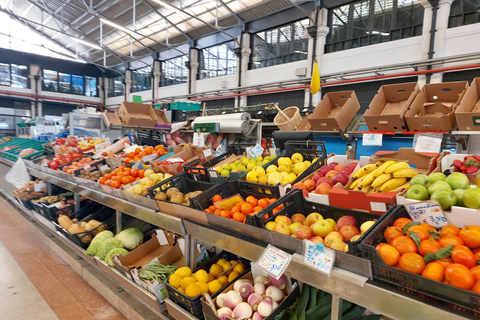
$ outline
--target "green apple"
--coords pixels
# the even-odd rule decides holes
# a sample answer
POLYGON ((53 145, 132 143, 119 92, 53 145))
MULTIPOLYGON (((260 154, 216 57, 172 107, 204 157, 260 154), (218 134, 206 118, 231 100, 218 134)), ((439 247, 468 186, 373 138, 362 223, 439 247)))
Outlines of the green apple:
POLYGON ((455 173, 451 173, 447 178, 446 176, 445 182, 447 182, 453 190, 458 189, 464 189, 469 185, 469 181, 468 177, 464 174, 459 172, 453 172, 455 173))
MULTIPOLYGON (((431 200, 435 200, 439 203, 443 210, 448 210, 453 206, 455 205, 457 201, 457 197, 456 196, 452 190, 444 189, 443 190, 439 190, 433 193, 430 197, 431 200)), ((480 205, 480 196, 479 198, 479 207, 480 205)))
POLYGON ((411 185, 409 189, 407 191, 405 195, 406 199, 421 200, 428 200, 429 198, 429 194, 427 189, 425 186, 418 184, 414 185, 411 185))
POLYGON ((411 186, 416 185, 420 185, 425 186, 427 183, 428 179, 426 175, 424 174, 419 174, 411 178, 410 183, 411 186))
POLYGON ((457 201, 456 206, 464 206, 463 199, 464 195, 466 191, 465 189, 455 189, 453 191, 457 198, 457 201))
POLYGON ((480 188, 471 188, 466 190, 463 199, 464 206, 471 208, 476 209, 480 208, 480 188))
POLYGON ((435 182, 428 187, 428 191, 430 195, 431 195, 437 191, 442 190, 452 190, 450 186, 447 182, 443 181, 440 180, 435 182))
POLYGON ((427 186, 434 183, 438 181, 442 181, 446 179, 446 177, 443 173, 437 172, 433 173, 432 173, 427 176, 427 186))

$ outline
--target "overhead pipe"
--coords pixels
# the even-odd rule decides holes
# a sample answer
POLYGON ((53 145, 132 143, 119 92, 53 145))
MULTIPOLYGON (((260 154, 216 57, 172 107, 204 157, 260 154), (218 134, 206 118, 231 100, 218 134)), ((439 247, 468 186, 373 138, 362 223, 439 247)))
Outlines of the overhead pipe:
MULTIPOLYGON (((379 75, 367 77, 339 81, 326 83, 322 83, 322 87, 329 86, 360 82, 376 80, 389 78, 393 78, 418 75, 432 73, 452 71, 470 69, 480 68, 480 64, 475 64, 473 65, 463 66, 443 68, 428 70, 415 71, 388 75, 379 75)), ((217 99, 230 98, 242 96, 254 95, 258 95, 268 93, 280 92, 289 91, 299 90, 309 88, 309 85, 302 86, 292 87, 250 92, 219 96, 196 98, 190 99, 188 100, 195 101, 213 100, 217 99)))
POLYGON ((103 106, 101 103, 89 102, 78 100, 61 98, 51 97, 39 95, 27 94, 15 92, 0 91, 0 95, 4 95, 17 96, 36 99, 41 99, 58 101, 75 103, 87 105, 92 105, 100 107, 100 111, 103 111, 103 106))

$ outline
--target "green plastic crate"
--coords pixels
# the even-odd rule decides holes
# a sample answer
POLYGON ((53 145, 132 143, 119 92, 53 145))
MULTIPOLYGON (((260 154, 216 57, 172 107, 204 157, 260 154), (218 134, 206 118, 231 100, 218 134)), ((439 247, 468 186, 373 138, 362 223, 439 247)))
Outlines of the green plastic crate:
POLYGON ((186 102, 174 102, 170 103, 170 109, 173 110, 192 111, 198 111, 201 109, 201 105, 196 103, 186 102))

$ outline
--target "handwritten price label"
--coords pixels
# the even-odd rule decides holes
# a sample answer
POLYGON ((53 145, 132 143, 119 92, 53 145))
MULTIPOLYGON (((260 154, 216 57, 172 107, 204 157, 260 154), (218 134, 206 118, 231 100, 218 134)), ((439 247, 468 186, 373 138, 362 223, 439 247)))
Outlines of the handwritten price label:
POLYGON ((441 207, 438 202, 434 200, 425 201, 413 203, 406 205, 404 205, 411 218, 414 222, 427 223, 434 227, 440 228, 448 225, 448 222, 441 207))
POLYGON ((276 279, 280 278, 291 261, 293 257, 289 254, 269 244, 262 254, 257 262, 257 266, 265 272, 270 275, 276 279))
POLYGON ((315 243, 308 240, 304 240, 304 264, 318 271, 327 274, 329 277, 334 266, 335 258, 335 251, 325 247, 323 244, 315 243))

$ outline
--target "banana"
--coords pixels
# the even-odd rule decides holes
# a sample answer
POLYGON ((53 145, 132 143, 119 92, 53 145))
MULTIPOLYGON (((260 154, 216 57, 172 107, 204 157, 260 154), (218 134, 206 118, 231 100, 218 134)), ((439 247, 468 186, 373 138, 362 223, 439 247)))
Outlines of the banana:
POLYGON ((361 191, 361 188, 357 186, 352 190, 357 191, 361 191))
POLYGON ((408 182, 392 190, 392 192, 398 192, 402 190, 403 189, 408 190, 410 186, 410 182, 408 182))
POLYGON ((366 186, 364 187, 360 190, 366 193, 366 194, 370 193, 370 190, 374 189, 370 187, 372 186, 366 186))
POLYGON ((359 183, 360 179, 356 179, 358 180, 353 181, 351 185, 350 184, 350 189, 354 189, 359 183))
POLYGON ((362 187, 370 186, 370 185, 374 180, 375 179, 374 172, 372 172, 365 176, 359 185, 362 187))
POLYGON ((400 178, 404 177, 407 178, 411 178, 417 175, 418 174, 415 170, 411 169, 401 169, 403 170, 398 170, 394 172, 393 173, 393 177, 396 178, 400 178))
POLYGON ((362 167, 353 174, 352 177, 354 179, 358 179, 370 173, 376 169, 378 168, 377 164, 369 164, 362 167))
POLYGON ((368 194, 376 193, 376 191, 377 189, 372 187, 371 189, 370 187, 370 191, 369 189, 368 194))
POLYGON ((379 187, 392 178, 392 174, 385 174, 385 173, 379 176, 372 182, 371 186, 375 188, 377 188, 379 187))
POLYGON ((409 169, 410 167, 408 163, 404 162, 397 162, 396 164, 392 165, 385 169, 385 173, 392 173, 401 170, 405 169, 409 169))
POLYGON ((384 183, 380 188, 380 191, 383 192, 389 192, 398 187, 406 183, 407 178, 393 178, 384 183))
POLYGON ((375 177, 379 177, 380 175, 384 173, 389 173, 385 171, 388 167, 397 163, 395 160, 390 160, 385 162, 381 165, 374 171, 374 175, 375 177))

